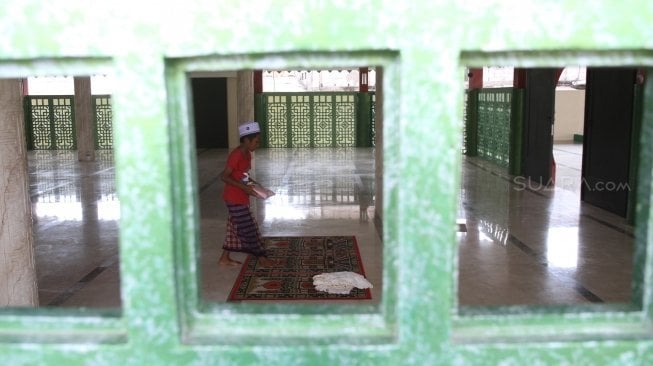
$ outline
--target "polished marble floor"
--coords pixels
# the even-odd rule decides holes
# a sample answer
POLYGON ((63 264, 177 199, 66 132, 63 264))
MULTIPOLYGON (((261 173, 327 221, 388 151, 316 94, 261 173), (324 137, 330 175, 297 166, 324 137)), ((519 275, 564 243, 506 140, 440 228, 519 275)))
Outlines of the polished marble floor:
MULTIPOLYGON (((277 194, 266 200, 252 200, 252 210, 256 212, 261 231, 263 236, 300 236, 355 235, 357 240, 366 276, 373 285, 371 300, 355 300, 355 303, 377 303, 381 300, 382 278, 382 244, 374 224, 374 162, 372 149, 258 149, 255 154, 253 170, 255 179, 277 194)), ((202 280, 202 294, 206 300, 225 301, 241 267, 224 267, 216 265, 225 235, 227 211, 221 197, 223 184, 218 176, 225 164, 228 150, 205 150, 198 153, 198 164, 200 195, 202 252, 201 256, 202 280)), ((232 258, 242 261, 247 257, 241 253, 233 253, 232 258)))
POLYGON ((120 207, 116 192, 113 159, 111 151, 97 151, 95 163, 78 163, 76 152, 64 151, 31 151, 28 156, 28 166, 30 183, 37 278, 40 306, 109 307, 120 307, 119 284, 118 231, 120 215, 120 207))
MULTIPOLYGON (((597 302, 624 302, 629 301, 633 250, 632 229, 623 220, 602 210, 581 204, 579 198, 580 160, 582 153, 577 144, 555 146, 558 185, 554 188, 539 190, 517 184, 500 169, 477 159, 464 157, 458 220, 459 260, 459 305, 566 304, 597 302)), ((87 307, 121 307, 118 253, 119 202, 115 190, 112 152, 99 151, 96 163, 78 163, 74 152, 51 152, 36 151, 28 153, 33 209, 35 246, 40 302, 42 306, 87 307)), ((374 149, 258 149, 255 157, 254 176, 278 194, 270 199, 253 204, 263 235, 269 236, 292 235, 356 235, 367 277, 374 286, 371 303, 382 299, 382 243, 374 223, 374 149)), ((201 296, 208 301, 225 301, 240 269, 217 266, 225 230, 226 209, 220 197, 223 184, 219 179, 228 151, 222 149, 197 151, 198 186, 201 215, 201 296)))
POLYGON ((463 179, 459 212, 459 224, 465 225, 466 232, 459 232, 459 304, 464 305, 508 305, 525 304, 558 305, 592 303, 625 303, 630 301, 634 241, 633 228, 626 223, 625 219, 581 202, 580 195, 582 144, 561 144, 553 146, 556 165, 556 183, 554 187, 540 188, 510 176, 496 166, 474 158, 468 158, 463 161, 463 179))

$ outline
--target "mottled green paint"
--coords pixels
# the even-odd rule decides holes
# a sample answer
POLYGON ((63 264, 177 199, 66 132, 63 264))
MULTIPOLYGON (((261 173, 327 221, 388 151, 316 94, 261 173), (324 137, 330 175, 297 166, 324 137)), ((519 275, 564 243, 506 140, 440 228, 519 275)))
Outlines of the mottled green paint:
MULTIPOLYGON (((456 301, 456 244, 454 226, 460 177, 464 66, 653 65, 653 3, 649 1, 582 1, 496 0, 474 1, 216 1, 56 1, 5 1, 0 7, 0 77, 22 77, 30 75, 112 73, 117 83, 113 93, 117 182, 122 205, 120 233, 122 312, 92 312, 79 310, 5 309, 0 312, 0 354, 4 363, 14 365, 54 364, 59 365, 353 364, 478 365, 569 364, 653 364, 651 313, 651 221, 640 223, 637 231, 646 246, 639 246, 642 307, 596 307, 482 309, 458 311, 456 301), (345 67, 376 64, 384 67, 384 298, 378 307, 204 304, 198 300, 197 198, 189 132, 185 72, 197 70, 227 70, 296 67, 316 68, 345 67)), ((645 101, 642 162, 651 160, 652 106, 645 101)), ((646 186, 640 210, 650 210, 651 164, 642 165, 639 184, 646 186)))

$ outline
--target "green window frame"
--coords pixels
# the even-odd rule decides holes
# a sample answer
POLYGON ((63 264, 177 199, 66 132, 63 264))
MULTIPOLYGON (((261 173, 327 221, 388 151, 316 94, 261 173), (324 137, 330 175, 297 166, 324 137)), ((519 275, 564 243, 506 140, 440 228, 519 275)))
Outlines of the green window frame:
MULTIPOLYGON (((204 301, 199 297, 198 287, 200 279, 198 274, 199 240, 196 166, 191 117, 189 108, 190 92, 187 73, 197 72, 237 70, 253 68, 262 68, 270 62, 272 56, 247 55, 238 57, 207 57, 170 59, 166 60, 166 72, 170 125, 171 146, 170 157, 173 166, 172 177, 174 211, 188 213, 184 215, 175 215, 174 227, 179 233, 175 238, 176 281, 178 290, 177 304, 179 308, 184 343, 195 344, 284 345, 309 341, 313 344, 392 344, 396 341, 397 271, 396 265, 388 259, 396 256, 397 245, 384 245, 384 282, 383 297, 380 305, 322 305, 227 303, 212 303, 204 301)), ((383 66, 387 75, 389 108, 397 110, 395 101, 399 100, 397 84, 397 54, 393 52, 371 52, 366 54, 329 53, 319 54, 287 54, 274 56, 278 66, 281 61, 284 68, 300 68, 336 67, 349 64, 370 64, 383 66)), ((391 230, 385 230, 384 243, 397 243, 391 230)), ((397 114, 388 112, 386 119, 396 126, 397 114)), ((385 150, 386 156, 397 155, 395 151, 385 150)))
POLYGON ((589 7, 580 2, 531 0, 470 2, 420 1, 413 3, 320 1, 172 2, 156 7, 108 3, 98 6, 81 1, 64 7, 34 0, 8 4, 0 14, 0 78, 20 78, 33 75, 86 75, 110 73, 116 76, 116 91, 112 97, 117 188, 121 200, 120 253, 122 310, 0 308, 0 356, 9 364, 103 365, 274 364, 484 365, 489 364, 653 364, 652 298, 653 272, 650 204, 653 145, 653 81, 646 85, 639 175, 640 209, 648 218, 637 227, 636 288, 641 294, 641 305, 623 308, 614 306, 463 309, 456 302, 456 253, 455 224, 460 178, 464 67, 493 64, 527 67, 572 64, 653 66, 652 7, 646 2, 597 1, 589 7), (198 294, 197 247, 197 191, 189 122, 187 72, 255 69, 348 67, 352 65, 383 66, 382 125, 383 175, 383 300, 379 306, 264 304, 222 304, 201 302, 198 294))
MULTIPOLYGON (((505 350, 527 349, 524 355, 514 354, 514 359, 526 362, 525 355, 551 361, 556 357, 545 355, 547 351, 537 346, 538 342, 562 341, 560 351, 576 357, 592 359, 590 347, 578 347, 578 342, 610 340, 618 341, 651 339, 653 300, 651 271, 645 269, 653 267, 653 242, 648 233, 652 224, 650 210, 651 174, 653 167, 651 163, 653 134, 653 83, 649 81, 645 84, 639 156, 639 170, 637 198, 638 203, 635 226, 635 254, 633 260, 633 295, 630 303, 589 304, 560 306, 534 305, 530 306, 458 307, 453 320, 452 341, 462 346, 461 350, 463 354, 470 351, 491 351, 500 341, 511 345, 505 350), (524 347, 523 342, 528 342, 532 345, 524 347)), ((468 67, 480 67, 490 65, 522 67, 553 67, 582 63, 595 67, 626 66, 651 68, 653 64, 650 53, 641 51, 589 51, 580 53, 564 51, 552 51, 539 53, 515 52, 501 52, 489 53, 470 51, 461 53, 460 63, 468 67)))
MULTIPOLYGON (((510 360, 519 364, 536 358, 549 365, 564 360, 639 363, 650 360, 651 316, 651 252, 648 237, 650 219, 637 224, 638 255, 636 283, 642 294, 641 307, 615 305, 554 307, 458 308, 455 299, 456 242, 453 229, 446 230, 455 220, 455 198, 430 203, 418 217, 399 214, 422 202, 399 184, 441 158, 439 150, 427 158, 406 150, 408 136, 422 136, 424 129, 400 121, 416 112, 401 109, 406 97, 400 93, 400 52, 375 52, 360 54, 285 54, 282 60, 290 67, 340 66, 339 62, 381 65, 384 69, 383 135, 388 137, 383 145, 384 219, 383 302, 378 306, 207 303, 199 299, 197 263, 198 208, 186 72, 260 68, 270 61, 266 55, 195 57, 151 61, 164 77, 160 79, 131 64, 107 59, 74 61, 60 60, 30 65, 0 62, 0 77, 26 77, 23 67, 31 73, 90 73, 118 68, 124 80, 143 81, 133 93, 160 87, 157 108, 141 108, 142 104, 119 92, 115 97, 115 158, 121 206, 120 244, 123 309, 0 309, 0 352, 13 359, 32 363, 45 358, 54 362, 78 362, 101 358, 100 364, 116 364, 128 360, 140 362, 189 363, 199 358, 248 363, 268 359, 281 363, 298 359, 309 362, 333 362, 358 359, 380 364, 421 363, 469 364, 510 360), (405 297, 406 283, 425 296, 411 299, 405 297), (428 221, 435 227, 423 233, 416 229, 428 221), (421 273, 420 281, 413 281, 410 274, 421 273), (36 352, 22 344, 39 344, 36 352), (145 145, 141 151, 130 148, 138 144, 145 145), (433 242, 450 244, 435 248, 433 242), (264 346, 263 354, 254 350, 264 346)), ((524 55, 462 54, 460 65, 473 66, 500 61, 515 65, 548 64, 552 61, 524 55)), ((653 147, 643 143, 639 178, 641 211, 648 213, 653 147)), ((610 60, 635 59, 638 65, 653 65, 646 52, 588 54, 594 65, 611 65, 610 60)), ((435 196, 457 192, 457 178, 448 177, 443 188, 434 176, 425 178, 426 192, 435 196)), ((653 141, 653 106, 645 102, 641 141, 653 141)), ((463 126, 453 122, 427 135, 453 142, 463 126)), ((556 54, 555 62, 574 63, 578 55, 556 54)), ((446 158, 447 171, 459 172, 458 158, 446 158)), ((450 110, 452 122, 462 116, 462 97, 458 98, 457 110, 450 110)), ((648 100, 653 93, 653 82, 644 89, 648 100)), ((459 87, 446 93, 462 92, 459 87)))
MULTIPOLYGON (((128 333, 122 309, 96 309, 44 307, 34 308, 16 308, 6 307, 0 309, 0 353, 6 352, 7 344, 26 343, 42 343, 46 344, 75 343, 90 345, 97 344, 106 344, 110 347, 126 343, 128 338, 128 333)), ((69 59, 62 58, 49 60, 0 61, 0 78, 13 78, 17 79, 37 75, 90 75, 100 73, 108 74, 113 72, 114 66, 112 60, 108 58, 91 58, 69 59)))

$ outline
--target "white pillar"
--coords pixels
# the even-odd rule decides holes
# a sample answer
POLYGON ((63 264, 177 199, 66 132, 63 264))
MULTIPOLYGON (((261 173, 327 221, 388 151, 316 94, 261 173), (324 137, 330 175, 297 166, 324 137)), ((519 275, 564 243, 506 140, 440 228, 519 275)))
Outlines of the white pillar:
POLYGON ((90 77, 74 77, 75 124, 77 143, 78 161, 95 161, 95 147, 94 134, 93 111, 91 97, 91 82, 90 77))
POLYGON ((0 79, 0 198, 1 202, 0 207, 0 307, 17 306, 38 306, 38 294, 34 258, 31 206, 29 194, 29 180, 27 166, 26 143, 24 125, 24 116, 22 104, 22 87, 20 79, 0 79))
POLYGON ((241 124, 245 122, 254 120, 254 94, 253 71, 249 70, 247 71, 239 71, 238 74, 238 123, 241 124))
POLYGON ((228 78, 228 98, 229 108, 234 107, 236 111, 233 126, 230 116, 229 127, 229 147, 234 148, 239 145, 238 126, 243 123, 254 120, 254 98, 253 71, 248 70, 238 71, 235 80, 228 78), (235 87, 235 99, 231 92, 233 89, 230 87, 235 87))

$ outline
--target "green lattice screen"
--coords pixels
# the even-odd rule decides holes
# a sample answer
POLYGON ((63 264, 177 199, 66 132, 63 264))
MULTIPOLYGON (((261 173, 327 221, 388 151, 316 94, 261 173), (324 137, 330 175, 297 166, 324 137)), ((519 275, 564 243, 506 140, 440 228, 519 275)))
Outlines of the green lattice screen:
POLYGON ((478 99, 478 144, 477 148, 478 156, 494 162, 503 167, 509 167, 510 137, 511 101, 512 88, 499 88, 497 89, 484 89, 479 92, 478 99))
POLYGON ((467 154, 467 145, 468 141, 467 136, 467 128, 466 128, 469 121, 468 119, 468 115, 467 111, 469 95, 467 91, 463 95, 463 102, 464 106, 463 111, 463 120, 462 139, 461 150, 463 154, 467 154))
POLYGON ((106 149, 112 149, 113 145, 112 120, 111 96, 107 95, 92 96, 95 127, 95 148, 99 150, 106 149))
POLYGON ((26 99, 26 110, 25 117, 27 121, 28 146, 34 150, 72 150, 76 149, 76 142, 74 120, 74 104, 72 96, 28 96, 26 99))
POLYGON ((375 134, 376 128, 375 120, 376 108, 376 94, 374 93, 370 93, 371 94, 370 111, 370 141, 372 146, 375 147, 376 145, 376 132, 375 134))
POLYGON ((264 93, 263 98, 265 118, 264 126, 267 146, 280 148, 291 147, 352 147, 356 146, 357 100, 357 93, 264 93))

